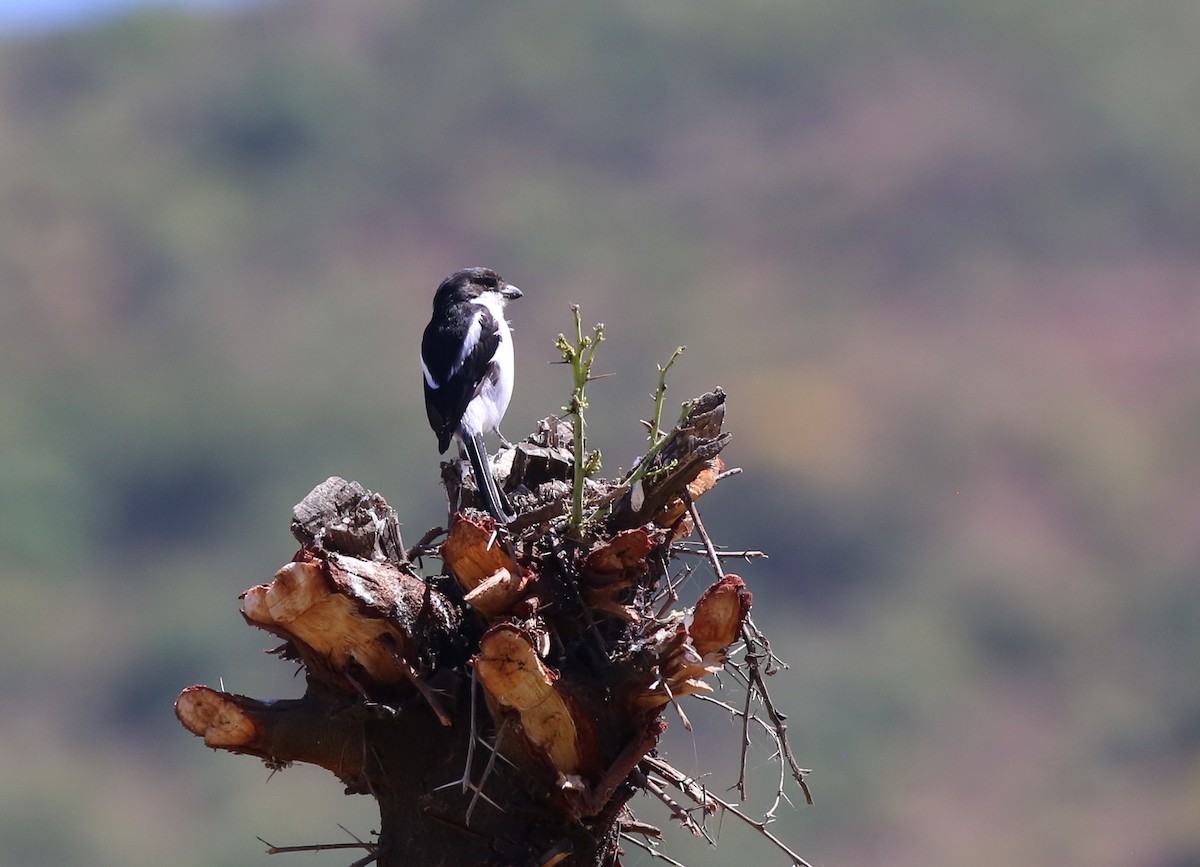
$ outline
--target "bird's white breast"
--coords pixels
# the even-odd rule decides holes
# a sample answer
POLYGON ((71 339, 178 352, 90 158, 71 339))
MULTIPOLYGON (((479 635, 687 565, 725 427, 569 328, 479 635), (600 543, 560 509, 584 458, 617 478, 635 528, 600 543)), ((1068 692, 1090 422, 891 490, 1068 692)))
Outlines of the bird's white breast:
MULTIPOLYGON (((515 364, 511 331, 505 318, 503 299, 492 293, 486 293, 476 302, 486 307, 497 323, 500 340, 493 358, 500 370, 496 381, 485 380, 479 393, 468 406, 464 416, 464 426, 484 433, 498 428, 508 407, 512 395, 515 364)), ((468 342, 472 345, 478 340, 480 327, 478 317, 473 324, 468 342)))

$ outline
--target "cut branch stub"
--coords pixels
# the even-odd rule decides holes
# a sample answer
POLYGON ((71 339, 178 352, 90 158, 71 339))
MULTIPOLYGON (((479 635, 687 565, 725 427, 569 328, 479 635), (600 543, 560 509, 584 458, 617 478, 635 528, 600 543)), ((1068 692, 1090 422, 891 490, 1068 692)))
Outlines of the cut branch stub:
POLYGON ((207 746, 235 753, 252 755, 264 760, 271 768, 279 768, 296 761, 318 765, 335 773, 352 791, 366 792, 361 752, 343 749, 343 745, 361 723, 350 716, 330 715, 328 707, 307 697, 295 700, 261 701, 244 696, 218 691, 206 686, 195 685, 184 689, 175 704, 176 716, 187 730, 202 738, 207 746))
POLYGON ((315 545, 325 550, 365 559, 404 562, 404 549, 396 513, 379 494, 369 492, 358 483, 334 476, 313 489, 293 510, 292 534, 303 545, 315 545))
POLYGON ((571 440, 571 429, 569 423, 564 423, 557 419, 544 419, 538 424, 539 430, 528 441, 516 444, 512 473, 512 477, 531 490, 550 482, 566 482, 571 478, 573 465, 573 454, 568 446, 571 440))
POLYGON ((518 713, 523 735, 539 752, 553 770, 565 778, 594 775, 600 766, 596 737, 591 717, 580 709, 564 687, 558 675, 543 664, 538 655, 536 638, 526 630, 511 624, 497 624, 481 638, 479 652, 474 660, 475 670, 491 705, 518 713))
POLYGON ((656 708, 685 695, 711 692, 712 688, 704 679, 723 668, 728 647, 737 640, 751 608, 752 596, 739 576, 729 574, 710 586, 702 595, 696 606, 675 627, 662 630, 655 645, 658 677, 634 694, 634 705, 645 710, 656 708))
POLYGON ((441 553, 443 562, 465 593, 474 590, 480 583, 504 569, 513 574, 520 573, 519 569, 503 546, 498 544, 495 520, 478 512, 467 513, 459 512, 454 515, 448 537, 442 546, 441 553))
POLYGON ((392 685, 410 679, 410 672, 420 665, 420 651, 449 644, 458 629, 458 613, 452 604, 418 577, 389 562, 377 562, 331 554, 322 557, 307 549, 278 571, 272 584, 252 587, 243 594, 242 614, 248 623, 289 640, 312 675, 345 693, 357 693, 363 686, 392 685))
POLYGON ((464 600, 488 621, 508 616, 533 583, 534 570, 520 568, 497 539, 495 521, 490 517, 473 512, 456 514, 452 520, 450 533, 441 550, 443 562, 465 593, 464 600))
POLYGON ((688 626, 688 632, 698 653, 703 657, 723 651, 737 640, 752 605, 752 595, 741 578, 731 572, 712 585, 702 594, 695 607, 688 626))
POLYGON ((646 528, 636 528, 620 532, 611 539, 594 547, 587 555, 582 565, 582 572, 585 579, 596 584, 631 577, 637 577, 646 572, 646 559, 656 544, 646 528), (636 572, 636 576, 629 576, 631 571, 636 572))
POLYGON ((215 748, 250 748, 259 743, 262 737, 260 728, 252 716, 246 712, 238 697, 220 692, 204 686, 195 685, 185 689, 178 698, 175 707, 177 717, 186 728, 194 734, 203 738, 206 745, 215 748))
POLYGON ((518 601, 525 596, 527 590, 532 582, 530 575, 519 572, 515 573, 503 567, 499 571, 480 582, 464 596, 464 600, 489 621, 509 616, 518 601))
POLYGON ((620 532, 611 539, 595 546, 584 559, 581 568, 581 590, 589 606, 629 622, 639 621, 640 616, 633 606, 621 603, 622 598, 628 601, 630 589, 646 577, 648 570, 647 557, 661 541, 662 532, 652 534, 649 528, 641 527, 620 532))

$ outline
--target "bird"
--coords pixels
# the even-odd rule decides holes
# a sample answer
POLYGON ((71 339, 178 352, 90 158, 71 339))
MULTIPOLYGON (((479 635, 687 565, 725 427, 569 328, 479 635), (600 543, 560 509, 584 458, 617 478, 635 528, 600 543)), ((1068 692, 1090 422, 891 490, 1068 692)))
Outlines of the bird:
POLYGON ((468 458, 485 508, 499 524, 506 524, 515 517, 490 471, 483 436, 499 429, 512 395, 515 370, 512 334, 504 313, 506 302, 522 297, 521 289, 504 281, 493 269, 476 267, 457 270, 442 281, 434 295, 432 316, 424 331, 420 349, 425 401, 429 424, 438 438, 439 453, 444 454, 454 439, 468 458))

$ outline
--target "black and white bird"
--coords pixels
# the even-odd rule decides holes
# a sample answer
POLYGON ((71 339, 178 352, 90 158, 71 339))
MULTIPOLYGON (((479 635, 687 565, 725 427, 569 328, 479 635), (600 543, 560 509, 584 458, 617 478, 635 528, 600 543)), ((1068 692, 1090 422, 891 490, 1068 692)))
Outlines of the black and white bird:
POLYGON ((503 281, 494 270, 476 267, 457 271, 442 281, 434 297, 432 317, 424 332, 421 349, 425 402, 429 422, 438 439, 439 451, 445 453, 452 439, 457 440, 470 462, 476 484, 487 509, 498 522, 505 523, 514 518, 490 470, 483 435, 498 430, 511 398, 514 379, 514 357, 512 335, 504 314, 506 301, 522 297, 520 289, 503 281))

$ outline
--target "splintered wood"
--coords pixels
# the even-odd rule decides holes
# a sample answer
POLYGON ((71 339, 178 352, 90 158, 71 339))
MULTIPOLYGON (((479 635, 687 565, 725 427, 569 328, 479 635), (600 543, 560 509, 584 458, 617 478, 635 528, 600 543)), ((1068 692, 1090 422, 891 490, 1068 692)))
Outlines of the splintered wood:
POLYGON ((453 517, 448 537, 441 550, 444 565, 465 593, 464 601, 488 621, 508 616, 531 584, 531 574, 519 567, 498 541, 495 519, 477 512, 468 514, 458 513, 453 517))
POLYGON ((378 563, 330 553, 324 556, 303 550, 296 560, 280 568, 271 584, 254 586, 243 594, 242 614, 248 623, 287 639, 311 671, 324 671, 330 684, 346 692, 358 692, 366 685, 388 685, 407 680, 418 655, 417 638, 411 631, 423 612, 441 611, 443 631, 448 631, 457 621, 447 600, 432 610, 426 606, 432 598, 424 581, 387 562, 378 563))

